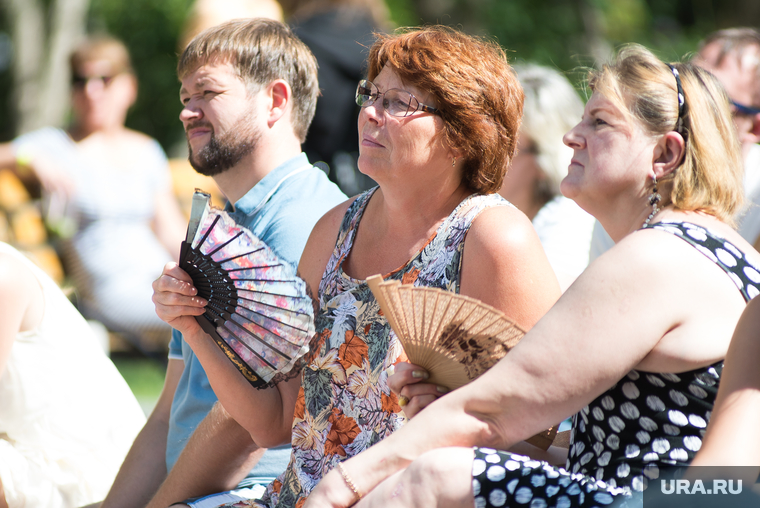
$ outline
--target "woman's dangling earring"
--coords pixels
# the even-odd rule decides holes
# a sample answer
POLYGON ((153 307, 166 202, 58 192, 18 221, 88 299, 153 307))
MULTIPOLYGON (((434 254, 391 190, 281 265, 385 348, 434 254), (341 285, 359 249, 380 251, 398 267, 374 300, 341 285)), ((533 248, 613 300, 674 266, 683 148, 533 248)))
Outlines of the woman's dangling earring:
POLYGON ((456 163, 457 158, 455 157, 453 157, 452 162, 452 167, 454 167, 456 163))
POLYGON ((646 228, 649 224, 651 220, 660 210, 658 205, 662 198, 658 192, 657 185, 657 180, 655 175, 652 175, 653 183, 653 187, 652 192, 649 196, 648 200, 651 207, 652 205, 652 211, 645 221, 642 227, 646 228))

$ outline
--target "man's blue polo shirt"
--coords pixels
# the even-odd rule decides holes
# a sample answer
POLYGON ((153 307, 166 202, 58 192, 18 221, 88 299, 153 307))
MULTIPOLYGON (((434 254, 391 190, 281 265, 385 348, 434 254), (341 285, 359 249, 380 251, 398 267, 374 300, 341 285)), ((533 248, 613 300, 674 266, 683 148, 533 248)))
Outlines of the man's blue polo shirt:
MULTIPOLYGON (((329 210, 347 198, 327 177, 324 172, 310 164, 305 154, 301 153, 275 169, 267 175, 236 203, 233 210, 228 203, 227 210, 237 223, 242 225, 267 244, 282 259, 297 266, 310 233, 319 218, 329 210)), ((169 359, 180 359, 184 361, 184 369, 177 387, 171 409, 166 454, 167 471, 171 470, 192 433, 217 400, 202 365, 178 331, 174 330, 169 350, 169 359)), ((290 445, 268 450, 249 475, 262 483, 269 483, 285 470, 290 456, 290 445)))

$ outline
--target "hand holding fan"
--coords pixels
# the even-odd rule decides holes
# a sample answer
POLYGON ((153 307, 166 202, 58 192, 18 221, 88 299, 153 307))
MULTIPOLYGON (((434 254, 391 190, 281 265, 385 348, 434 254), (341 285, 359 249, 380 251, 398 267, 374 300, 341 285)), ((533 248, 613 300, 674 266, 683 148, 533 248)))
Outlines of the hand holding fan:
MULTIPOLYGON (((376 275, 367 279, 368 284, 390 324, 403 346, 409 361, 426 369, 430 375, 427 382, 448 387, 453 390, 460 387, 479 376, 492 367, 516 345, 525 333, 519 326, 497 309, 472 298, 440 289, 401 284, 397 281, 383 281, 382 276, 376 275)), ((531 444, 547 450, 557 431, 556 426, 527 440, 531 444)))
POLYGON ((209 194, 195 191, 186 240, 182 245, 179 266, 189 274, 200 297, 208 301, 205 314, 195 317, 205 332, 209 334, 252 385, 258 388, 266 388, 298 374, 315 333, 313 303, 306 291, 306 285, 290 265, 280 260, 268 246, 245 228, 239 225, 224 211, 209 207, 209 194))

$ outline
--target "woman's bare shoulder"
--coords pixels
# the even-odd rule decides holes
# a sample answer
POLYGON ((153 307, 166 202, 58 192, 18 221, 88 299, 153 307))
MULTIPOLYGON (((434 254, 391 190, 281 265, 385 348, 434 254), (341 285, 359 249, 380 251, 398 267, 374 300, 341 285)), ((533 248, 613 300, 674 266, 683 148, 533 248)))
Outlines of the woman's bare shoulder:
POLYGON ((29 268, 19 259, 10 253, 0 252, 0 301, 19 296, 19 292, 23 292, 26 287, 31 284, 37 285, 37 279, 29 268))
POLYGON ((537 234, 530 221, 522 212, 510 206, 499 206, 486 209, 475 219, 466 237, 461 277, 461 292, 485 302, 501 310, 526 329, 530 329, 556 301, 560 294, 559 284, 544 251, 537 234))
POLYGON ((530 251, 541 247, 536 231, 531 222, 525 214, 513 206, 493 206, 482 211, 473 222, 467 235, 466 244, 471 248, 477 246, 488 251, 492 251, 500 256, 506 255, 517 254, 525 250, 530 251))

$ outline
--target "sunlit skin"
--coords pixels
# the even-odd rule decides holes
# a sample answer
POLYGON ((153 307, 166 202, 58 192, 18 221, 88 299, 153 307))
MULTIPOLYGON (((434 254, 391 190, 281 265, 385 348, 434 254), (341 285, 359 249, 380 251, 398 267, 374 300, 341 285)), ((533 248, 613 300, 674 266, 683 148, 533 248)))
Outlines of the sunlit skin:
POLYGON ((180 99, 183 105, 179 117, 183 124, 190 147, 194 152, 207 144, 213 132, 219 135, 239 127, 243 113, 249 109, 250 103, 246 86, 235 73, 230 64, 216 62, 203 65, 185 77, 181 82, 180 99))
MULTIPOLYGON (((651 170, 656 139, 644 134, 640 127, 633 125, 612 102, 599 93, 594 93, 586 105, 582 120, 564 136, 563 140, 574 152, 567 175, 561 183, 561 190, 564 195, 576 201, 584 210, 598 217, 605 215, 599 212, 615 209, 621 210, 620 199, 644 202, 649 189, 645 186, 652 180, 645 177, 651 170), (630 189, 640 187, 639 193, 631 197, 630 189)), ((644 221, 634 217, 633 221, 639 227, 644 221)))
MULTIPOLYGON (((444 122, 439 116, 427 113, 417 112, 407 117, 395 117, 383 112, 381 97, 372 105, 361 110, 358 120, 358 127, 360 140, 358 166, 361 171, 379 183, 395 178, 414 179, 428 179, 430 169, 445 174, 450 173, 452 162, 452 154, 450 150, 442 150, 440 131, 444 122), (428 174, 420 174, 424 169, 428 174)), ((373 81, 381 92, 393 88, 403 89, 411 93, 423 104, 436 107, 429 95, 413 86, 403 82, 396 72, 389 66, 385 66, 373 81)))
POLYGON ((239 78, 231 64, 216 60, 198 67, 181 80, 180 98, 183 108, 179 117, 186 132, 191 158, 210 143, 212 136, 226 147, 235 148, 241 144, 256 145, 255 149, 244 150, 240 158, 234 160, 232 166, 213 176, 224 195, 231 203, 235 203, 245 192, 256 184, 273 168, 286 161, 291 153, 300 153, 300 143, 298 139, 290 135, 292 110, 290 85, 279 79, 253 92, 247 84, 239 78), (259 144, 255 141, 262 137, 265 141, 259 144))

